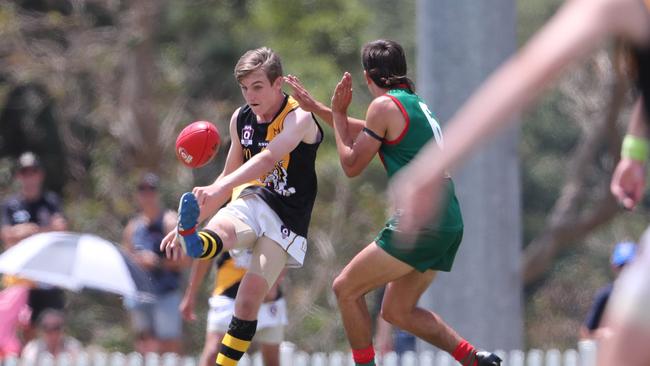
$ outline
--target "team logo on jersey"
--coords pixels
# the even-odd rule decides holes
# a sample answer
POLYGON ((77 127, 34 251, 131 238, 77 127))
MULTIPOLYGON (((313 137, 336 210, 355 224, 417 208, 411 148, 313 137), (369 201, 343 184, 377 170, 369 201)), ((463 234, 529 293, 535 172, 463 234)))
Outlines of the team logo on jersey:
POLYGON ((284 197, 288 197, 296 193, 296 188, 288 186, 288 174, 287 170, 285 166, 286 165, 285 160, 280 160, 275 166, 273 170, 272 170, 264 176, 260 178, 260 181, 268 187, 284 197))
POLYGON ((254 131, 252 126, 251 125, 247 125, 243 127, 241 135, 241 144, 244 146, 249 146, 253 144, 253 137, 254 131))
POLYGON ((282 237, 284 239, 285 239, 289 236, 291 232, 288 228, 283 225, 282 224, 280 229, 282 237))

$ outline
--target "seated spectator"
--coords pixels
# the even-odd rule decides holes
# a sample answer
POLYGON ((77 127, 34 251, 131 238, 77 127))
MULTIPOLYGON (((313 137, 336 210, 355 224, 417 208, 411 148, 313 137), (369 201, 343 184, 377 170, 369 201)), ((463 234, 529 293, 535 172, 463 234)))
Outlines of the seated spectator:
POLYGON ((73 360, 79 353, 83 351, 83 346, 79 341, 71 337, 65 335, 64 329, 65 323, 65 318, 63 312, 53 309, 46 309, 41 314, 37 323, 38 336, 24 347, 21 357, 24 365, 38 365, 40 358, 47 353, 56 358, 64 354, 68 354, 73 360))

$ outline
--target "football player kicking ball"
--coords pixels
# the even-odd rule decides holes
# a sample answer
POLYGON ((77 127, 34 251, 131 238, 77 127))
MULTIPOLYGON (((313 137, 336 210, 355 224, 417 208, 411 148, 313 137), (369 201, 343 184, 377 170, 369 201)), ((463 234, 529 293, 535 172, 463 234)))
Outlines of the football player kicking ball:
POLYGON ((256 331, 258 311, 265 297, 285 266, 301 266, 305 257, 307 232, 317 188, 314 164, 317 150, 323 136, 322 131, 312 114, 299 108, 297 101, 282 92, 282 69, 279 57, 267 47, 246 52, 235 66, 235 75, 247 104, 233 113, 230 123, 231 145, 223 171, 212 185, 196 188, 180 197, 178 228, 163 239, 161 246, 170 257, 179 257, 182 251, 193 258, 206 259, 213 258, 224 250, 239 249, 252 251, 252 257, 247 271, 242 280, 236 295, 234 314, 220 347, 215 364, 225 366, 236 365, 248 348, 256 331), (196 226, 216 213, 201 230, 196 226), (233 199, 228 205, 219 210, 232 195, 233 199))
MULTIPOLYGON (((488 352, 479 352, 451 328, 436 314, 416 306, 419 298, 433 280, 437 270, 450 271, 463 234, 463 221, 452 180, 448 176, 439 178, 445 180, 447 201, 438 221, 430 224, 415 235, 411 245, 402 245, 394 239, 399 213, 392 217, 373 242, 356 255, 335 280, 333 285, 356 365, 374 365, 374 349, 372 345, 371 321, 364 297, 369 291, 387 284, 380 315, 387 321, 448 352, 464 366, 500 365, 501 361, 497 356, 488 352)), ((442 137, 440 128, 425 102, 415 93, 412 83, 407 77, 407 65, 402 47, 394 41, 378 40, 366 44, 361 52, 366 82, 371 93, 375 98, 368 108, 365 122, 347 118, 347 110, 352 98, 351 74, 346 73, 335 89, 330 110, 311 98, 294 76, 286 79, 294 89, 294 95, 307 110, 312 110, 328 122, 333 122, 337 147, 342 167, 348 176, 357 176, 363 171, 378 151, 390 178, 407 164, 427 142, 433 141, 442 146, 442 137)))

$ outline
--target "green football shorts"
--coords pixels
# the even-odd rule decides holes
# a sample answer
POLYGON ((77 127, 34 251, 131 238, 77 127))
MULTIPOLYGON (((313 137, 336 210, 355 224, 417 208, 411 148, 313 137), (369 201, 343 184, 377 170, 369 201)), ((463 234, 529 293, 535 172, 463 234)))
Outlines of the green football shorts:
POLYGON ((403 243, 398 241, 394 236, 397 229, 395 225, 395 220, 392 218, 387 221, 385 226, 375 239, 376 244, 390 255, 401 261, 406 263, 422 273, 430 269, 449 272, 451 269, 458 249, 462 240, 463 233, 463 229, 452 231, 442 231, 424 230, 419 232, 416 240, 412 243, 403 243))

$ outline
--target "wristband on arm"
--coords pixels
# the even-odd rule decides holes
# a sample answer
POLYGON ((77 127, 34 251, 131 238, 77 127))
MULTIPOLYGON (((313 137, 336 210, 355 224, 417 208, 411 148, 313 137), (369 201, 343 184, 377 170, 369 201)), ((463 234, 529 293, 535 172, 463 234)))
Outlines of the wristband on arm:
POLYGON ((627 158, 632 159, 641 162, 646 162, 650 146, 647 139, 629 134, 627 134, 623 140, 621 152, 621 158, 627 158))

